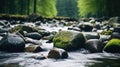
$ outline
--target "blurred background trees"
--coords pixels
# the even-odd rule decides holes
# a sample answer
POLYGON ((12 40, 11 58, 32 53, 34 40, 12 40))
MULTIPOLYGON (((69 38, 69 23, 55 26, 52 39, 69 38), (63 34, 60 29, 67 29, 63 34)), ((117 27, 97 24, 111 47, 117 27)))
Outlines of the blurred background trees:
POLYGON ((95 17, 105 17, 120 16, 120 7, 119 9, 120 4, 120 0, 0 0, 0 14, 6 14, 23 15, 29 15, 33 13, 35 13, 42 16, 53 17, 57 16, 72 17, 92 17, 90 16, 95 17))

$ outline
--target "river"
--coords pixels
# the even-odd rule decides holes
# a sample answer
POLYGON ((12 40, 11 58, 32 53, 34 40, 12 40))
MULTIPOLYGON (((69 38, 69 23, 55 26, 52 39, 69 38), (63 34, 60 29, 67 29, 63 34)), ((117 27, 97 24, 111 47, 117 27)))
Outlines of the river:
MULTIPOLYGON (((72 52, 68 52, 69 56, 67 59, 48 59, 50 58, 44 59, 40 59, 39 57, 43 55, 46 56, 47 56, 47 55, 49 51, 53 46, 53 43, 46 43, 46 40, 40 40, 43 45, 44 48, 48 50, 42 52, 36 53, 30 53, 26 52, 18 53, 12 53, 0 52, 0 67, 120 67, 120 54, 118 53, 115 54, 111 53, 96 53, 86 54, 85 55, 84 50, 79 50, 72 52)), ((42 28, 46 29, 46 30, 51 32, 52 31, 58 31, 60 29, 66 30, 68 28, 66 27, 53 27, 51 25, 48 26, 44 25, 43 23, 42 28), (52 27, 48 27, 50 26, 52 27)))

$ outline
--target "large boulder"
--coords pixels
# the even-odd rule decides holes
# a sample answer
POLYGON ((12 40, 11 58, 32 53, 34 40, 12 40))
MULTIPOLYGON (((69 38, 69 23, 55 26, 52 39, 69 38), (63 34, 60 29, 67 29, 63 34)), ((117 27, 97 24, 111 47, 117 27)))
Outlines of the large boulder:
POLYGON ((89 49, 89 52, 94 53, 98 52, 102 52, 103 45, 101 41, 98 39, 91 39, 87 41, 85 45, 85 47, 88 51, 89 49))
POLYGON ((107 52, 114 53, 120 53, 120 39, 111 39, 105 46, 103 50, 107 52))
POLYGON ((25 42, 20 36, 12 34, 7 34, 9 35, 4 36, 0 42, 0 49, 1 51, 14 52, 19 52, 24 51, 25 46, 25 42))
POLYGON ((54 46, 55 47, 61 48, 66 50, 69 51, 78 49, 82 47, 86 40, 85 39, 85 38, 82 33, 75 31, 62 31, 58 32, 55 36, 53 40, 54 46))
POLYGON ((27 33, 26 32, 25 37, 33 38, 32 39, 40 40, 42 37, 42 35, 37 32, 33 32, 31 33, 27 33))
POLYGON ((54 48, 50 50, 47 57, 50 58, 59 59, 63 59, 68 58, 68 54, 65 50, 57 48, 54 48))

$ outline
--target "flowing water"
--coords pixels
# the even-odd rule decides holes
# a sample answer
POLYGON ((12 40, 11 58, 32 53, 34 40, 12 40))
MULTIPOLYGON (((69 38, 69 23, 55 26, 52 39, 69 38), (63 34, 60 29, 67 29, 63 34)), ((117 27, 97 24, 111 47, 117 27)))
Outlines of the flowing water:
MULTIPOLYGON (((96 53, 88 54, 84 54, 84 50, 79 50, 72 52, 68 52, 69 56, 67 59, 46 59, 34 58, 36 57, 40 57, 42 55, 47 56, 47 55, 49 51, 53 46, 53 43, 46 43, 46 41, 44 40, 40 40, 42 43, 44 48, 48 50, 42 52, 36 53, 30 53, 26 52, 20 53, 10 53, 0 52, 0 67, 120 67, 120 54, 104 53, 96 53)), ((51 27, 42 25, 42 28, 44 28, 49 31, 59 31, 57 30, 62 29, 66 30, 68 28, 64 27, 51 27)))

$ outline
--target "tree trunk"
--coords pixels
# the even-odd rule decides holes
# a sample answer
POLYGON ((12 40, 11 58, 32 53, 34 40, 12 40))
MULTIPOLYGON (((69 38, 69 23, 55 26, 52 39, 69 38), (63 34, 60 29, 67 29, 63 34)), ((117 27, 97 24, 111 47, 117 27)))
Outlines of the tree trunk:
POLYGON ((37 0, 34 0, 34 13, 36 13, 36 7, 37 5, 36 4, 37 0))

